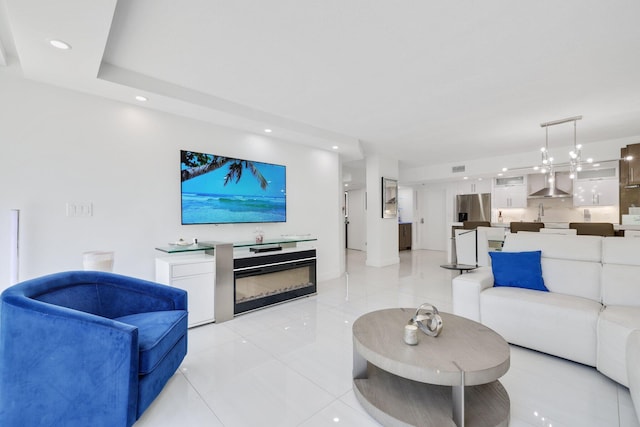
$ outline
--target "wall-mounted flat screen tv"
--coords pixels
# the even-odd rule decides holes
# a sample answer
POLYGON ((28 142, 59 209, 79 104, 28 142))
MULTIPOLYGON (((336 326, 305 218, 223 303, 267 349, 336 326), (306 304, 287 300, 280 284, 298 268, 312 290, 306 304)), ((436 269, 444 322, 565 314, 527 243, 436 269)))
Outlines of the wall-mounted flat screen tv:
POLYGON ((181 155, 181 212, 182 224, 264 223, 269 222, 286 222, 286 166, 182 150, 181 155))

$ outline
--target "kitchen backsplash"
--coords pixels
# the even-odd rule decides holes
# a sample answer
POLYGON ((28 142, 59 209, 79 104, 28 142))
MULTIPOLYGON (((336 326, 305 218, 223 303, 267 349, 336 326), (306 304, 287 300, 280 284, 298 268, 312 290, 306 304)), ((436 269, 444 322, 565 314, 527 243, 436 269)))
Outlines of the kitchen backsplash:
MULTIPOLYGON (((616 224, 619 223, 618 206, 580 207, 574 207, 571 198, 561 199, 530 199, 527 203, 527 208, 500 209, 504 223, 522 221, 529 222, 537 220, 539 212, 544 214, 540 216, 541 222, 558 222, 562 223, 577 222, 585 222, 585 210, 587 218, 590 215, 590 222, 608 222, 616 224), (542 209, 539 208, 542 203, 542 209)), ((492 222, 498 222, 498 208, 492 211, 492 222)))

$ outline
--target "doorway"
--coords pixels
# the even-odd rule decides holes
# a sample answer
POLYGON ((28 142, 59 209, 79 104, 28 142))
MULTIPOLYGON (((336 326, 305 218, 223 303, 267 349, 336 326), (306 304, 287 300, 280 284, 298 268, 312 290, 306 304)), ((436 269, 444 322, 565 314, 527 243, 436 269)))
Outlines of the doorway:
POLYGON ((345 219, 346 231, 346 248, 364 251, 366 250, 366 219, 365 215, 366 209, 366 193, 364 189, 359 189, 355 190, 350 190, 345 193, 346 213, 345 219))

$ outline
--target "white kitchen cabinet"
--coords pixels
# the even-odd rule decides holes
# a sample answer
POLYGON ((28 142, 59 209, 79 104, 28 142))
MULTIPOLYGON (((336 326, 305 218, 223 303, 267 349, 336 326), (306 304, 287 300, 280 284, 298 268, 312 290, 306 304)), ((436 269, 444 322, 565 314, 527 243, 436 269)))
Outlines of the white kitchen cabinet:
POLYGON ((574 185, 574 192, 573 203, 575 207, 586 206, 617 206, 619 203, 619 182, 616 165, 609 163, 597 168, 583 170, 577 173, 576 179, 574 185))
POLYGON ((499 209, 512 208, 527 208, 527 188, 525 176, 520 177, 500 178, 496 178, 493 193, 493 201, 494 207, 499 209))
POLYGON ((457 188, 457 194, 472 194, 491 193, 491 179, 469 179, 458 183, 457 188))
POLYGON ((214 304, 215 278, 215 256, 201 254, 199 255, 179 255, 168 257, 156 258, 156 282, 186 290, 188 294, 188 307, 189 315, 188 326, 191 327, 215 321, 214 304))
POLYGON ((574 192, 573 203, 575 207, 584 206, 613 206, 618 205, 619 195, 618 197, 619 187, 619 182, 615 179, 599 179, 595 180, 577 180, 574 184, 574 192))

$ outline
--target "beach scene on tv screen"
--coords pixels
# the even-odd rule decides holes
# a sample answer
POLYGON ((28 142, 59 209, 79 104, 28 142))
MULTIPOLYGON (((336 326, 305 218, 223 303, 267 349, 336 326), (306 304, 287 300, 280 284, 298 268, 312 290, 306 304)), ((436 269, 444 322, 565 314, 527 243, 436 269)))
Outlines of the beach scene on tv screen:
POLYGON ((181 150, 181 184, 182 224, 238 223, 286 222, 286 166, 181 150))

